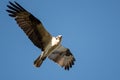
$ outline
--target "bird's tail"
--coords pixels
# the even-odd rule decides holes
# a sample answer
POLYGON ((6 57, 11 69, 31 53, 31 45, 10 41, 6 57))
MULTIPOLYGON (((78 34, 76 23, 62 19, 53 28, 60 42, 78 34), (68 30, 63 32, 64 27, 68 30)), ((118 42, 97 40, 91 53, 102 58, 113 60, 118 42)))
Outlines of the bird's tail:
POLYGON ((43 57, 41 54, 34 62, 34 64, 36 67, 40 67, 43 62, 46 58, 47 57, 43 57))

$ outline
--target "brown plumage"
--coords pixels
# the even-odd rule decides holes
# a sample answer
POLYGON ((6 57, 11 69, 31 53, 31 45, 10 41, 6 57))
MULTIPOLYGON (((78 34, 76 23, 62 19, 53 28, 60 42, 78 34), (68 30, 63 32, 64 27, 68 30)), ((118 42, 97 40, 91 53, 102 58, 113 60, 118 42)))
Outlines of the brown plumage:
POLYGON ((44 49, 48 43, 50 41, 46 38, 47 36, 50 40, 52 38, 51 36, 46 30, 43 26, 41 22, 35 17, 26 10, 16 2, 14 3, 16 4, 14 4, 10 2, 9 3, 11 4, 6 6, 10 9, 6 11, 9 12, 9 16, 14 17, 17 23, 20 27, 22 30, 23 28, 23 30, 29 38, 34 44, 35 45, 39 48, 43 50, 41 51, 44 51, 44 49), (43 33, 40 33, 41 32, 43 33))
POLYGON ((64 67, 65 70, 69 70, 70 67, 71 69, 72 65, 74 65, 75 58, 74 57, 70 51, 69 49, 65 48, 62 46, 55 51, 49 56, 47 57, 50 59, 59 64, 60 66, 64 67))
POLYGON ((42 54, 34 61, 34 65, 37 67, 41 67, 40 66, 46 58, 47 57, 55 62, 61 66, 64 67, 65 70, 69 70, 69 68, 71 68, 74 63, 75 59, 73 55, 72 54, 69 49, 64 47, 60 44, 62 37, 63 36, 59 35, 56 37, 52 37, 50 33, 45 29, 40 20, 39 20, 26 10, 20 5, 16 2, 12 3, 13 2, 9 2, 9 5, 6 6, 10 9, 6 10, 9 14, 9 16, 13 17, 16 21, 20 28, 25 32, 28 37, 33 43, 36 46, 42 50, 42 54))

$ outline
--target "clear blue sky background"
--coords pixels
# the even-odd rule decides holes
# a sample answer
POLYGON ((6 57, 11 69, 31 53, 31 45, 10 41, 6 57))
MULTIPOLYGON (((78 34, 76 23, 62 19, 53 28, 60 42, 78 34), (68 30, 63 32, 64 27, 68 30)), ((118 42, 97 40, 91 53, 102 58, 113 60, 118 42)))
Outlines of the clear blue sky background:
POLYGON ((73 67, 70 71, 66 71, 62 68, 57 65, 53 62, 48 59, 46 59, 40 68, 35 68, 33 64, 33 62, 38 56, 41 52, 38 48, 34 46, 24 33, 18 26, 14 20, 8 16, 7 12, 5 10, 7 9, 6 5, 8 4, 8 0, 0 0, 0 80, 120 80, 120 0, 28 0, 15 0, 21 5, 39 19, 41 20, 45 27, 53 36, 58 36, 56 35, 61 34, 63 35, 63 39, 62 44, 66 47, 70 48, 71 52, 72 52, 76 59, 75 65, 73 67))

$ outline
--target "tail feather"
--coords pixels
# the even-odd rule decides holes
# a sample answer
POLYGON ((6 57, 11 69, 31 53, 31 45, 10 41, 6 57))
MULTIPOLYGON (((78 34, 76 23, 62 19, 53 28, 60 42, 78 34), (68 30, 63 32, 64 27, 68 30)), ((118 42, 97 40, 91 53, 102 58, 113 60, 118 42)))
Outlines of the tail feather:
POLYGON ((43 62, 46 58, 47 57, 41 57, 41 55, 34 61, 34 65, 37 67, 40 67, 43 62))

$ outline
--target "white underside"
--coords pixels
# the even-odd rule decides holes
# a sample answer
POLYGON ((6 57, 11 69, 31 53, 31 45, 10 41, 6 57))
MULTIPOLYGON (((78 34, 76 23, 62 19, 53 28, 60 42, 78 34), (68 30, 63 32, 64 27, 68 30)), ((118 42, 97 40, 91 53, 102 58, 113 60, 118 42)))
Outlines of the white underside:
POLYGON ((55 40, 57 39, 54 37, 52 37, 52 39, 50 43, 48 45, 44 51, 42 51, 41 56, 41 57, 44 56, 48 56, 57 49, 61 47, 61 45, 59 40, 55 40), (55 47, 55 48, 51 50, 50 50, 54 45, 55 47))

